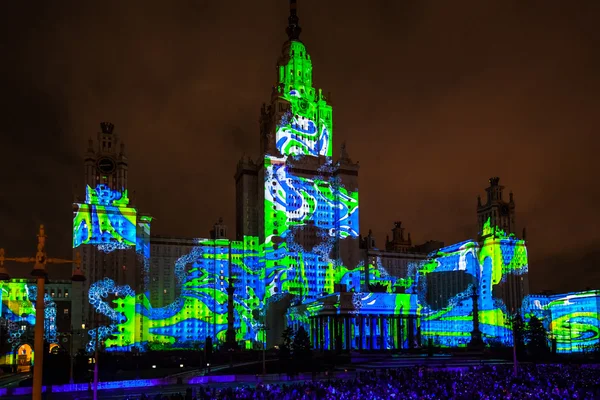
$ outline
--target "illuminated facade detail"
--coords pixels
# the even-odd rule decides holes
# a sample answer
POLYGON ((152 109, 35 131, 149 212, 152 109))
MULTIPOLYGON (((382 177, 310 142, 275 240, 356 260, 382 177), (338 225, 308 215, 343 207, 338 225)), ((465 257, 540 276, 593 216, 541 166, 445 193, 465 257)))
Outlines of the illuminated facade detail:
POLYGON ((249 346, 258 339, 257 321, 253 318, 252 310, 262 307, 263 303, 258 299, 264 297, 264 292, 257 292, 256 287, 263 269, 260 263, 261 247, 258 243, 258 238, 247 237, 244 242, 231 242, 225 239, 198 239, 187 255, 182 256, 176 261, 173 273, 181 292, 175 301, 164 307, 154 308, 144 294, 138 296, 129 286, 119 287, 108 278, 94 284, 90 293, 90 302, 98 312, 108 317, 112 323, 104 328, 108 335, 105 341, 108 350, 116 351, 130 349, 132 345, 144 348, 148 345, 159 344, 167 345, 171 348, 193 348, 197 342, 203 342, 209 336, 216 342, 224 341, 227 328, 227 289, 230 279, 235 279, 235 286, 241 289, 235 293, 234 325, 236 329, 236 341, 241 342, 247 341, 249 346), (110 295, 115 297, 111 305, 104 300, 110 295))
MULTIPOLYGON (((132 204, 128 194, 128 162, 125 152, 125 147, 112 123, 102 122, 96 141, 90 140, 84 163, 85 173, 85 198, 77 198, 73 206, 73 250, 82 253, 82 268, 87 280, 83 283, 73 283, 74 291, 90 294, 94 291, 94 284, 108 277, 118 286, 128 286, 136 293, 149 293, 149 274, 150 252, 149 248, 151 217, 140 213, 132 204)), ((89 297, 85 295, 81 304, 73 304, 72 311, 73 326, 84 324, 90 326, 95 325, 94 307, 89 301, 89 297)), ((81 343, 76 343, 75 347, 84 347, 81 343)))
MULTIPOLYGON (((16 349, 27 342, 33 344, 31 334, 27 335, 27 332, 32 330, 35 324, 35 302, 37 298, 37 292, 36 285, 25 280, 21 279, 15 279, 0 284, 1 297, 0 306, 1 310, 0 319, 7 330, 8 336, 7 342, 11 345, 9 350, 6 354, 1 354, 0 359, 4 360, 7 364, 13 363, 16 349)), ((57 309, 56 304, 53 298, 45 293, 44 298, 45 313, 44 316, 44 338, 47 343, 57 343, 57 309)))
POLYGON ((381 289, 383 293, 354 293, 351 301, 350 294, 341 293, 307 304, 294 307, 288 314, 288 319, 297 325, 302 325, 313 333, 313 345, 322 349, 363 349, 382 350, 390 348, 413 348, 430 342, 442 347, 463 347, 472 343, 474 337, 481 337, 484 343, 498 342, 508 345, 512 340, 512 333, 507 323, 509 317, 517 313, 524 315, 529 312, 523 300, 527 295, 527 255, 524 242, 498 229, 491 229, 489 220, 484 227, 485 237, 484 242, 467 241, 437 250, 426 259, 413 262, 409 265, 405 277, 389 275, 378 259, 372 260, 366 270, 371 290, 381 289))
POLYGON ((88 244, 102 246, 103 251, 109 252, 116 249, 125 249, 136 245, 136 225, 137 213, 136 209, 128 207, 127 191, 120 192, 112 190, 105 185, 99 185, 95 188, 87 187, 86 204, 74 204, 73 241, 73 248, 88 244))
MULTIPOLYGON (((246 236, 258 236, 264 247, 262 258, 264 264, 257 290, 265 295, 259 300, 268 306, 264 318, 269 328, 267 340, 269 346, 277 344, 283 330, 285 311, 289 304, 310 301, 334 292, 336 282, 360 264, 360 254, 358 246, 359 224, 358 167, 349 157, 344 144, 339 160, 333 161, 333 131, 332 108, 323 92, 313 86, 312 61, 305 45, 299 40, 300 29, 293 1, 287 30, 288 36, 277 64, 277 76, 269 105, 263 105, 260 117, 260 157, 256 162, 246 156, 239 162, 236 177, 237 240, 242 240, 246 236)), ((356 271, 352 280, 359 282, 360 272, 356 271)))
POLYGON ((556 342, 556 352, 561 353, 579 353, 595 351, 600 343, 600 290, 595 290, 580 292, 575 292, 564 294, 558 294, 547 296, 543 295, 531 296, 529 300, 529 307, 531 314, 538 316, 549 333, 549 338, 556 342))

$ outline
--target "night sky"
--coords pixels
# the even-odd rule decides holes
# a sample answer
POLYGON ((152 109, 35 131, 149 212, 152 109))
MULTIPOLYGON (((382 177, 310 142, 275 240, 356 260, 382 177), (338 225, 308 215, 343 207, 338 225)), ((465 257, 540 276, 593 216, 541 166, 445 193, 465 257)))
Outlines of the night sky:
MULTIPOLYGON (((574 290, 600 286, 600 190, 597 183, 600 115, 600 1, 503 1, 299 0, 298 8, 302 37, 313 59, 315 85, 330 93, 334 109, 334 154, 345 140, 351 158, 360 161, 360 222, 363 235, 371 228, 382 247, 394 220, 402 220, 416 243, 435 238, 450 244, 476 235, 476 197, 483 194, 490 176, 500 176, 507 193, 514 191, 519 231, 527 227, 532 289, 574 290)), ((49 256, 70 257, 73 193, 83 193, 83 157, 88 138, 96 136, 101 121, 111 121, 126 144, 130 163, 130 188, 141 211, 154 215, 153 234, 206 238, 213 223, 222 215, 234 235, 234 170, 242 153, 258 156, 259 139, 258 120, 261 103, 268 101, 276 76, 275 65, 286 37, 287 0, 235 1, 122 1, 72 2, 5 2, 0 17, 1 82, 0 133, 0 244, 10 256, 34 255, 38 223, 46 223, 49 256)), ((21 267, 17 274, 27 276, 30 267, 21 267)))

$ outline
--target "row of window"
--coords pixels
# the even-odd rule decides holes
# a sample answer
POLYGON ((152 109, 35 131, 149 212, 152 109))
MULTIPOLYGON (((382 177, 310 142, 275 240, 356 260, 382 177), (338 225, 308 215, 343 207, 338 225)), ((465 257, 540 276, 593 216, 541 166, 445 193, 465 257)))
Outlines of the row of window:
POLYGON ((47 288, 45 291, 45 294, 50 294, 50 296, 54 298, 54 297, 63 298, 67 298, 69 297, 69 293, 68 289, 65 289, 63 294, 63 290, 62 289, 54 290, 56 289, 51 289, 50 292, 47 288))

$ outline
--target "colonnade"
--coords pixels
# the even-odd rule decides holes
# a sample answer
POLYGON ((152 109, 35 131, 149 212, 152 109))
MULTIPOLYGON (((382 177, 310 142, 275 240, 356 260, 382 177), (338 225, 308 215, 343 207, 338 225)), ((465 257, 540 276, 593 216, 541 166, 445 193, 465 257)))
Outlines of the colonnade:
POLYGON ((385 350, 414 348, 418 340, 417 320, 416 316, 404 315, 393 315, 371 314, 359 315, 351 314, 337 315, 320 315, 309 317, 309 324, 308 328, 313 349, 318 350, 336 350, 340 351, 359 350, 385 350))

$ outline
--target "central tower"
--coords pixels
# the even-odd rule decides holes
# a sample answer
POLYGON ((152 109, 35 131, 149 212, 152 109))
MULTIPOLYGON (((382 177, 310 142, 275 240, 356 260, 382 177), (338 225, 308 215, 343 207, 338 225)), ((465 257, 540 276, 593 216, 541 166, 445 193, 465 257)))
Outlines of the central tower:
POLYGON ((260 142, 260 155, 257 162, 245 156, 239 163, 236 175, 237 207, 237 240, 249 235, 259 236, 264 247, 264 271, 261 275, 270 337, 277 341, 284 326, 280 326, 286 309, 291 304, 310 301, 338 290, 342 277, 354 276, 351 280, 356 286, 348 289, 360 290, 360 272, 346 274, 357 267, 359 262, 358 225, 358 164, 351 161, 344 144, 338 162, 333 161, 332 137, 333 133, 332 108, 322 90, 313 87, 313 64, 305 45, 300 39, 301 30, 296 10, 296 0, 291 0, 287 30, 288 39, 284 44, 276 68, 276 82, 272 89, 270 103, 262 105, 259 122, 260 142))
POLYGON ((261 153, 277 157, 303 156, 322 157, 332 157, 332 151, 331 143, 332 137, 332 110, 321 90, 316 90, 313 86, 311 58, 304 45, 299 38, 301 30, 296 12, 296 2, 292 0, 290 10, 289 24, 287 28, 288 40, 284 43, 281 55, 277 63, 277 83, 273 88, 270 107, 262 107, 260 120, 261 140, 261 153))

